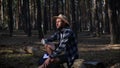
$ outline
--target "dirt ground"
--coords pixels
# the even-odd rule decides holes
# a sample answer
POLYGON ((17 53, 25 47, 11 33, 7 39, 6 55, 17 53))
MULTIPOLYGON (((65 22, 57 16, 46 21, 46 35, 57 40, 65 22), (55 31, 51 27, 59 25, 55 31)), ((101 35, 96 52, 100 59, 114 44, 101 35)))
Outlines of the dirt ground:
MULTIPOLYGON (((3 31, 1 32, 0 33, 0 68, 37 68, 38 64, 37 63, 39 59, 42 55, 44 53, 44 49, 40 42, 40 39, 39 39, 36 31, 32 31, 33 34, 32 37, 27 37, 23 31, 14 31, 13 37, 9 37, 8 31, 3 31)), ((112 45, 108 44, 110 43, 110 36, 108 35, 103 35, 100 37, 94 37, 88 32, 81 32, 79 33, 78 34, 78 47, 79 51, 80 59, 84 59, 86 61, 94 61, 103 62, 105 64, 106 68, 115 68, 115 66, 117 63, 120 67, 120 59, 119 61, 120 53, 120 44, 116 44, 112 45)), ((50 33, 52 32, 48 32, 48 34, 44 36, 47 37, 52 34, 50 33)))

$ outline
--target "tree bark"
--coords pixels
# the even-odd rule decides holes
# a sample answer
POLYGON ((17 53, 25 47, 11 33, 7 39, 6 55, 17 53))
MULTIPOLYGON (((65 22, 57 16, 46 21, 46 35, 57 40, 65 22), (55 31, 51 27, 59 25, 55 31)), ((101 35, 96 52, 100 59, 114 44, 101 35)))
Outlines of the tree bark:
POLYGON ((110 21, 111 19, 110 25, 111 39, 111 44, 115 44, 120 43, 120 36, 119 38, 120 33, 119 35, 120 29, 119 31, 120 26, 118 20, 118 16, 116 11, 118 11, 119 7, 119 2, 120 4, 119 0, 110 0, 109 3, 111 14, 111 15, 110 19, 111 17, 110 21))
POLYGON ((8 24, 10 35, 11 37, 13 34, 13 23, 14 25, 13 21, 13 17, 12 4, 12 0, 7 0, 8 4, 8 16, 9 20, 8 24))
POLYGON ((42 39, 44 36, 42 30, 41 23, 42 25, 41 21, 42 17, 41 19, 41 1, 40 0, 36 0, 37 6, 37 25, 39 38, 42 39))
POLYGON ((44 6, 43 10, 44 8, 44 13, 43 18, 44 16, 43 28, 44 34, 47 34, 48 26, 48 17, 47 8, 48 4, 47 6, 47 0, 44 0, 44 6))
POLYGON ((77 28, 76 23, 76 19, 75 12, 76 14, 75 5, 75 0, 69 0, 71 1, 70 6, 71 4, 71 10, 72 22, 72 28, 76 35, 77 37, 77 28))
MULTIPOLYGON (((53 1, 52 5, 53 3, 52 9, 53 11, 52 12, 53 16, 57 16, 59 14, 58 5, 58 0, 53 0, 53 1)), ((55 23, 52 23, 53 30, 57 30, 56 29, 55 23)), ((55 22, 54 20, 53 22, 55 22)))
POLYGON ((3 0, 0 0, 0 8, 1 14, 0 12, 1 16, 1 20, 0 18, 1 22, 0 20, 0 26, 2 26, 3 22, 3 0))
POLYGON ((26 4, 26 8, 27 12, 26 15, 27 27, 27 32, 29 38, 32 34, 31 31, 31 28, 32 30, 30 19, 30 11, 29 4, 29 0, 27 0, 26 4))
POLYGON ((29 4, 29 0, 23 0, 23 10, 22 8, 23 12, 23 15, 22 20, 23 18, 23 23, 24 27, 23 25, 25 33, 28 35, 29 38, 32 34, 31 33, 31 28, 30 19, 30 15, 29 4))
POLYGON ((104 33, 106 34, 110 34, 110 28, 109 30, 110 26, 109 23, 110 19, 109 21, 108 9, 108 0, 104 0, 105 3, 104 8, 104 14, 105 12, 104 17, 104 33))

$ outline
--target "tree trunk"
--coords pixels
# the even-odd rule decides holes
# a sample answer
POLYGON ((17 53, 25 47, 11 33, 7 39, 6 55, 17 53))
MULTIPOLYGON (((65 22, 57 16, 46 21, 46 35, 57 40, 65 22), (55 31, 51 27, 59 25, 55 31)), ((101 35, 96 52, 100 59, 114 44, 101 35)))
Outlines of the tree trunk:
POLYGON ((13 21, 13 17, 12 6, 12 0, 7 0, 8 4, 8 16, 9 20, 8 24, 10 35, 11 37, 13 34, 13 23, 14 25, 13 21))
POLYGON ((71 23, 70 20, 70 1, 69 0, 65 0, 65 15, 67 16, 69 23, 71 23))
POLYGON ((29 4, 29 0, 23 0, 23 18, 24 30, 25 32, 28 36, 29 38, 31 35, 31 28, 30 19, 30 15, 29 4))
POLYGON ((111 31, 110 29, 111 35, 111 44, 115 44, 120 42, 120 36, 119 38, 120 33, 119 35, 120 29, 119 31, 120 26, 118 20, 118 16, 116 11, 120 10, 119 9, 119 2, 120 4, 119 0, 110 0, 109 3, 111 11, 111 17, 110 21, 111 19, 110 26, 111 31))
POLYGON ((44 35, 43 34, 41 24, 42 24, 41 21, 41 1, 40 0, 36 0, 37 6, 37 25, 39 38, 42 39, 44 35))
POLYGON ((104 8, 104 14, 105 12, 104 17, 104 32, 105 34, 109 34, 110 32, 110 28, 109 30, 110 26, 109 28, 109 22, 108 9, 108 0, 104 0, 105 3, 104 8))
POLYGON ((82 9, 80 8, 81 6, 81 1, 79 1, 79 13, 78 11, 79 15, 78 19, 79 21, 79 29, 80 33, 82 30, 81 23, 82 25, 81 19, 82 21, 82 9))
POLYGON ((0 0, 0 8, 1 14, 0 12, 1 16, 0 14, 1 18, 0 21, 1 19, 0 24, 0 28, 2 26, 3 22, 3 0, 0 0))
POLYGON ((17 8, 14 8, 14 11, 16 9, 14 16, 15 25, 15 29, 18 30, 19 26, 19 2, 18 0, 16 4, 15 2, 15 4, 17 8))
MULTIPOLYGON (((52 12, 53 16, 57 16, 59 14, 58 9, 58 0, 53 0, 53 4, 52 9, 53 11, 52 12)), ((55 23, 52 23, 53 30, 57 30, 56 29, 55 23)), ((54 20, 53 22, 55 22, 54 20)))
POLYGON ((76 19, 75 12, 76 14, 75 5, 75 0, 69 0, 71 1, 70 6, 71 4, 71 10, 72 22, 72 28, 76 35, 77 37, 77 30, 76 23, 76 19))
POLYGON ((36 0, 33 0, 34 5, 33 14, 33 19, 34 17, 33 21, 34 25, 34 29, 37 29, 37 7, 36 3, 37 5, 36 0))
POLYGON ((48 26, 48 30, 51 30, 51 0, 47 0, 48 2, 48 23, 49 21, 48 26))
POLYGON ((96 0, 96 7, 95 11, 96 9, 95 16, 95 26, 96 30, 95 33, 96 31, 96 36, 99 37, 100 35, 100 25, 99 12, 99 4, 98 0, 96 0))
POLYGON ((22 21, 23 23, 22 16, 22 7, 21 0, 18 0, 18 17, 19 15, 18 24, 18 29, 22 29, 22 23, 23 25, 22 21))
POLYGON ((27 11, 26 16, 27 28, 27 32, 29 38, 32 34, 31 31, 32 28, 31 28, 30 15, 30 11, 29 4, 29 0, 27 0, 26 5, 26 9, 27 11))
POLYGON ((44 6, 43 10, 44 8, 44 13, 43 18, 44 16, 43 28, 44 34, 47 34, 48 26, 48 17, 47 8, 48 4, 47 6, 47 0, 44 0, 44 6))
POLYGON ((91 30, 94 34, 95 32, 95 14, 96 4, 96 0, 92 0, 92 9, 91 7, 92 11, 91 9, 92 18, 91 29, 91 30))

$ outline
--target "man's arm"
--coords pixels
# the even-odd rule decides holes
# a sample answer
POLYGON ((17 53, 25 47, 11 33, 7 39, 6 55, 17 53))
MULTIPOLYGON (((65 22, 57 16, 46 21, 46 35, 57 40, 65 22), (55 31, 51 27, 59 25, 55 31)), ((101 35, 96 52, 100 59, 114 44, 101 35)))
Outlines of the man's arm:
POLYGON ((50 55, 50 58, 55 58, 53 57, 59 56, 57 55, 65 51, 66 45, 68 42, 69 38, 71 34, 70 32, 64 32, 62 40, 61 40, 59 45, 57 49, 50 55))
POLYGON ((58 32, 55 33, 51 36, 49 38, 45 39, 45 42, 50 42, 54 41, 58 39, 58 32))

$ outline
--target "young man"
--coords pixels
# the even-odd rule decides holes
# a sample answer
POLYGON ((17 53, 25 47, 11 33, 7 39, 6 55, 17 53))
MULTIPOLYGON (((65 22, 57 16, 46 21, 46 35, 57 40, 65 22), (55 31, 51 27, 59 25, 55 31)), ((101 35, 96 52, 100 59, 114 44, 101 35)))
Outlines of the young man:
POLYGON ((66 16, 65 16, 61 14, 57 16, 54 16, 53 19, 56 20, 56 27, 58 31, 53 35, 49 38, 45 39, 43 39, 45 43, 46 41, 45 48, 46 50, 49 55, 49 56, 40 67, 39 65, 39 68, 47 68, 47 66, 54 62, 58 62, 62 63, 67 62, 67 64, 68 68, 71 68, 72 64, 73 64, 74 60, 78 58, 78 52, 77 45, 77 41, 74 33, 71 29, 68 21, 67 20, 66 16), (58 43, 58 47, 55 48, 54 44, 50 43, 51 42, 56 41, 54 40, 58 40, 59 44, 58 43))

